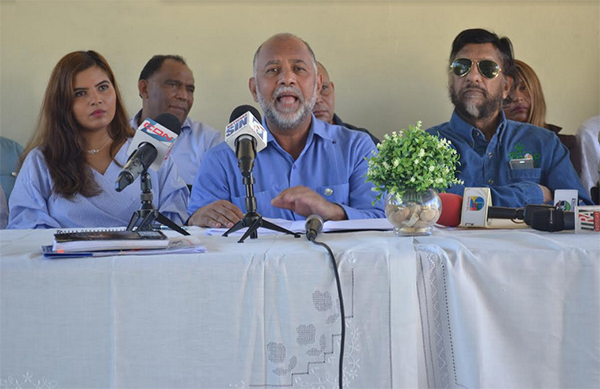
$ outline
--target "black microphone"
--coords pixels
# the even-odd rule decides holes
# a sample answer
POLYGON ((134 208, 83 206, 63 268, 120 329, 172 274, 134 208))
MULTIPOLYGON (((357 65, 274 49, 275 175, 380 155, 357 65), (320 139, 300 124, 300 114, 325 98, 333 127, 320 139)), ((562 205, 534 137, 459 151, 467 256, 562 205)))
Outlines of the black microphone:
POLYGON ((129 149, 130 155, 129 159, 120 173, 115 184, 115 191, 120 192, 136 180, 136 178, 151 167, 155 170, 159 169, 181 131, 181 124, 175 115, 164 113, 158 116, 155 121, 148 119, 144 120, 136 132, 129 149), (157 160, 160 154, 160 161, 157 160))
POLYGON ((498 219, 519 220, 523 220, 526 224, 531 226, 534 214, 538 211, 544 212, 557 209, 554 206, 545 204, 527 204, 523 207, 519 208, 497 207, 492 206, 488 207, 488 219, 498 219))
POLYGON ((575 217, 574 212, 560 210, 552 207, 550 208, 533 210, 531 218, 529 223, 526 223, 532 228, 540 231, 555 232, 565 230, 575 230, 575 217))
POLYGON ((306 236, 309 241, 314 241, 319 233, 322 232, 323 228, 324 222, 321 216, 315 214, 311 214, 306 220, 305 224, 306 236))
POLYGON ((230 123, 234 121, 239 117, 243 115, 244 113, 249 112, 260 122, 262 122, 262 119, 259 111, 254 107, 250 105, 243 105, 236 107, 232 112, 229 119, 230 123))
POLYGON ((260 119, 260 115, 254 106, 245 105, 235 108, 230 117, 230 122, 227 126, 225 132, 225 141, 232 149, 236 154, 238 161, 238 165, 241 171, 243 177, 250 177, 254 165, 255 155, 267 146, 267 132, 262 126, 260 119))

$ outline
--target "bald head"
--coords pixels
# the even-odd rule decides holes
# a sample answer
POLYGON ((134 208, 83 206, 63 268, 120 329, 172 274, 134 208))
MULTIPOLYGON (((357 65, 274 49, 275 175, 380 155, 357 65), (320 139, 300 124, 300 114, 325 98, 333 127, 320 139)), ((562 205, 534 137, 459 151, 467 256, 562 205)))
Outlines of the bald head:
POLYGON ((297 40, 303 43, 306 47, 311 57, 315 72, 317 72, 317 64, 315 55, 312 49, 308 43, 295 35, 290 33, 280 33, 274 35, 261 44, 256 51, 253 60, 253 67, 254 77, 256 77, 257 65, 257 60, 261 50, 265 44, 270 43, 274 43, 289 40, 297 40))
POLYGON ((328 123, 333 124, 333 120, 335 109, 335 100, 334 85, 332 81, 330 80, 329 75, 325 67, 319 62, 317 62, 317 71, 322 77, 322 87, 312 112, 318 119, 328 123))

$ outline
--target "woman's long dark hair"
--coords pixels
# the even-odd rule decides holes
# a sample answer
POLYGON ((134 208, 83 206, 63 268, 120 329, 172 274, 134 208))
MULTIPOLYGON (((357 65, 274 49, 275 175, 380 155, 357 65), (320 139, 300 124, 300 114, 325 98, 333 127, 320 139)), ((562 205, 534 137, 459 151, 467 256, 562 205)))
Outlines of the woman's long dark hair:
POLYGON ((87 198, 103 192, 94 179, 93 172, 86 159, 86 150, 89 148, 73 112, 74 98, 74 79, 77 74, 92 67, 96 66, 105 72, 114 88, 116 96, 116 104, 115 115, 109 126, 108 132, 113 141, 110 150, 110 155, 113 160, 119 148, 126 139, 134 135, 134 130, 130 127, 120 93, 113 73, 105 58, 95 51, 78 51, 67 54, 59 61, 53 70, 46 90, 40 113, 36 130, 26 147, 21 159, 22 162, 33 148, 39 147, 45 158, 54 186, 53 193, 70 199, 79 193, 87 198))

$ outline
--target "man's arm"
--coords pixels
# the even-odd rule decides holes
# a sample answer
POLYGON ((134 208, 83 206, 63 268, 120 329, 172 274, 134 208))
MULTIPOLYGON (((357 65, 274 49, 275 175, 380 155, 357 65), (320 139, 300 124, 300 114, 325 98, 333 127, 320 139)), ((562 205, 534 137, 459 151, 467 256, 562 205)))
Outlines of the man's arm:
MULTIPOLYGON (((552 200, 551 193, 546 187, 530 181, 524 181, 517 183, 502 186, 478 185, 479 186, 489 188, 492 196, 492 203, 495 206, 510 207, 521 207, 526 204, 541 204, 546 202, 552 200)), ((454 185, 445 191, 463 196, 466 185, 454 185)))
POLYGON ((205 158, 196 175, 187 211, 190 216, 187 223, 189 225, 194 225, 217 228, 224 227, 230 227, 244 216, 242 212, 236 205, 231 203, 231 199, 230 186, 228 182, 228 172, 224 164, 227 159, 223 154, 230 151, 216 148, 207 151, 205 158))
POLYGON ((303 216, 307 217, 313 214, 319 215, 326 220, 346 220, 347 216, 343 207, 335 203, 329 202, 319 194, 307 187, 303 186, 296 186, 283 191, 272 200, 271 204, 276 207, 288 209, 303 216))
POLYGON ((576 189, 579 195, 579 199, 588 205, 593 205, 589 194, 582 184, 570 160, 568 149, 560 141, 558 137, 554 136, 555 140, 549 163, 549 167, 542 183, 546 185, 549 190, 553 192, 558 189, 576 189))
POLYGON ((238 207, 226 200, 218 200, 198 209, 194 212, 188 220, 188 225, 194 225, 204 227, 220 228, 223 227, 229 228, 242 219, 244 215, 238 207))
POLYGON ((371 140, 365 137, 361 137, 352 147, 350 166, 349 189, 349 205, 341 205, 346 213, 348 219, 379 218, 385 218, 383 200, 379 200, 373 204, 377 193, 373 191, 374 185, 365 181, 368 169, 368 163, 367 158, 371 157, 373 152, 378 151, 371 140))

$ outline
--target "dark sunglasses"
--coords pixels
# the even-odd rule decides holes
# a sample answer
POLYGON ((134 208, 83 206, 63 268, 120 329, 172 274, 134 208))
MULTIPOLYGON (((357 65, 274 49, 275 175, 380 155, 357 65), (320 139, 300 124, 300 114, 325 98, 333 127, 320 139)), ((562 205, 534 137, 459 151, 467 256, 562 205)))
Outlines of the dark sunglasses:
MULTIPOLYGON (((485 60, 475 61, 475 62, 480 73, 482 75, 486 78, 491 79, 497 77, 501 70, 501 69, 497 63, 491 60, 487 60, 483 59, 485 60)), ((470 59, 466 58, 459 58, 454 60, 450 66, 450 70, 458 77, 463 77, 467 75, 471 70, 474 62, 470 59)))

